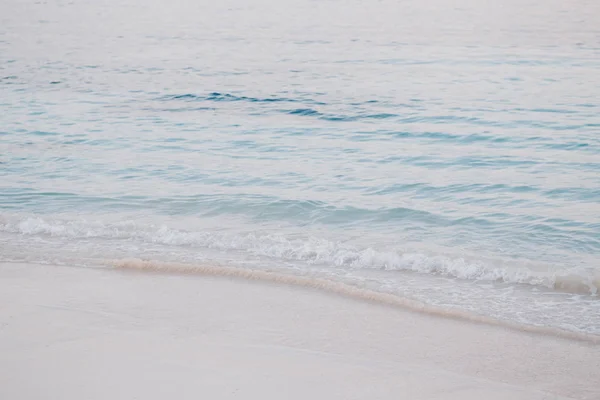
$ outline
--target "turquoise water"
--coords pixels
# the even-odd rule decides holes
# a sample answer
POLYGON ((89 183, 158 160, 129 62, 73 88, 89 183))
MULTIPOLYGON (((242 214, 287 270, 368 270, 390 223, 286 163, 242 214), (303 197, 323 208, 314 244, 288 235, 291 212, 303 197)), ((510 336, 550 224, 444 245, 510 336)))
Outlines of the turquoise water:
POLYGON ((241 266, 323 277, 507 320, 600 334, 600 66, 600 8, 595 1, 581 1, 576 8, 562 2, 508 1, 499 6, 464 2, 257 1, 250 4, 237 0, 209 4, 178 1, 43 2, 4 0, 0 8, 0 259, 93 265, 128 257, 165 261, 241 266))

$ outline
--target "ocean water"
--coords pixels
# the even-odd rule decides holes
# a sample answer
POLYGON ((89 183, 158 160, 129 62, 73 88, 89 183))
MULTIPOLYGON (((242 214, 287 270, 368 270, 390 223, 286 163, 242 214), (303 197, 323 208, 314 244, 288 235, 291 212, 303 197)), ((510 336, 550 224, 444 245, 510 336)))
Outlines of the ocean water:
POLYGON ((216 2, 172 0, 35 1, 0 0, 0 261, 22 261, 94 267, 134 258, 159 263, 230 266, 327 279, 502 321, 600 334, 600 27, 599 1, 392 1, 228 0, 216 2))

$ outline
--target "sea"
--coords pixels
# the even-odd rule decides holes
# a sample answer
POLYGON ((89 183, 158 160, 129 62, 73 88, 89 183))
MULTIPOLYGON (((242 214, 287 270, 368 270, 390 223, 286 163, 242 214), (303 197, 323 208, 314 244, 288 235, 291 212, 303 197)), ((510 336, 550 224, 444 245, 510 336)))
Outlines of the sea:
POLYGON ((243 269, 326 280, 501 321, 600 336, 600 1, 508 0, 499 2, 468 0, 214 0, 0 0, 0 262, 36 263, 105 269, 125 260, 243 269))

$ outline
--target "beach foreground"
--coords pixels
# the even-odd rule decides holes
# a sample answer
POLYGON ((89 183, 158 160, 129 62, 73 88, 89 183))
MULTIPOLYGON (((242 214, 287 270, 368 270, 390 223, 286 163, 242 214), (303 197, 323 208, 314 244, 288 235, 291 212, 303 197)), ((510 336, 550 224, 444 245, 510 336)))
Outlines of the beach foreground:
POLYGON ((200 398, 287 399, 402 399, 600 399, 600 345, 551 337, 432 316, 343 297, 312 289, 222 277, 191 276, 26 264, 0 263, 0 399, 196 399, 200 398))

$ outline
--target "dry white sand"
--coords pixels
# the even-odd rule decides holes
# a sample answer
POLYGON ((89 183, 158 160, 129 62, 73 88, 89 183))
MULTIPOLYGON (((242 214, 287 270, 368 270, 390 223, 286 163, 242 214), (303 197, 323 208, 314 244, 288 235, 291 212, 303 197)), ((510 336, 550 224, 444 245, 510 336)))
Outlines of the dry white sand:
POLYGON ((0 400, 40 399, 75 400, 110 399, 410 399, 600 399, 600 345, 579 342, 426 315, 303 288, 222 277, 188 276, 4 263, 0 265, 0 400))

